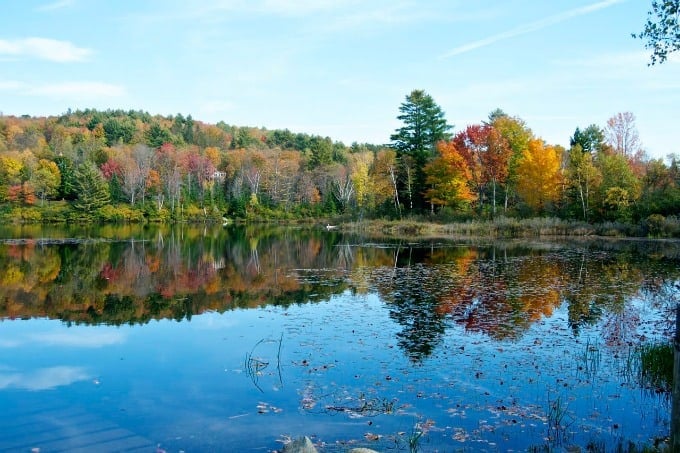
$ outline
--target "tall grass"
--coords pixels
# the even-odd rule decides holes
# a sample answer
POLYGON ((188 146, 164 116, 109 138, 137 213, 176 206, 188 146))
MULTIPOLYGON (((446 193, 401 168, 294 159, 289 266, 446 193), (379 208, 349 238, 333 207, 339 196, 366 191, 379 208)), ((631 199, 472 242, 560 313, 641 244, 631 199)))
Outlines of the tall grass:
POLYGON ((673 371, 674 349, 672 343, 655 343, 640 346, 639 350, 640 364, 640 380, 642 385, 659 393, 670 393, 673 383, 673 371))
POLYGON ((343 230, 358 233, 400 237, 418 236, 433 237, 453 236, 458 237, 517 238, 548 236, 560 236, 579 237, 592 236, 615 237, 642 237, 663 238, 680 237, 680 220, 673 216, 644 219, 637 224, 612 221, 593 224, 575 220, 565 220, 555 217, 517 218, 500 216, 492 220, 461 220, 448 222, 438 217, 421 217, 398 220, 388 220, 380 219, 351 221, 347 218, 338 218, 334 220, 343 224, 343 230))
MULTIPOLYGON (((451 236, 456 237, 516 238, 546 236, 589 236, 598 234, 597 228, 584 222, 570 221, 546 217, 542 218, 520 219, 505 217, 500 217, 492 221, 473 220, 451 223, 439 223, 422 220, 411 219, 396 221, 376 220, 348 223, 343 225, 343 230, 367 234, 377 234, 396 237, 447 237, 451 236)), ((608 226, 606 232, 614 227, 608 226)))

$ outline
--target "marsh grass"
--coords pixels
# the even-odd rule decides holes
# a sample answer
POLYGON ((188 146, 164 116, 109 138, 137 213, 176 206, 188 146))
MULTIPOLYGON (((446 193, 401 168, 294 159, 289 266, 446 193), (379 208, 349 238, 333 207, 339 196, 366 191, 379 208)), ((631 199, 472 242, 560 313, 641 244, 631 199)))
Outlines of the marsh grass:
POLYGON ((436 221, 411 219, 396 221, 377 220, 345 223, 342 230, 366 234, 372 234, 396 237, 476 237, 499 238, 518 238, 548 236, 591 236, 604 232, 610 235, 624 236, 625 232, 616 230, 624 226, 609 224, 599 231, 596 227, 583 222, 562 220, 557 218, 544 217, 540 218, 520 219, 505 217, 499 217, 493 220, 471 220, 452 223, 441 223, 436 221))
POLYGON ((640 384, 645 387, 658 393, 670 393, 673 383, 673 371, 674 349, 672 343, 654 343, 640 346, 638 351, 640 364, 639 373, 640 384))
POLYGON ((419 424, 416 424, 412 429, 412 430, 408 437, 408 443, 409 453, 417 453, 420 449, 420 442, 422 437, 424 433, 419 424))
POLYGON ((548 403, 546 412, 548 428, 547 438, 552 445, 559 446, 564 444, 569 434, 568 429, 574 422, 573 418, 569 413, 568 408, 568 404, 564 402, 561 396, 557 396, 554 400, 548 397, 548 403))
POLYGON ((582 371, 589 380, 595 378, 600 367, 601 357, 601 352, 597 342, 591 343, 590 339, 588 339, 584 349, 580 355, 580 360, 579 371, 582 371))
POLYGON ((640 371, 639 349, 631 347, 626 350, 625 356, 619 357, 619 364, 620 370, 619 374, 627 385, 632 385, 638 383, 638 379, 640 371))
POLYGON ((638 224, 610 221, 594 224, 576 220, 565 220, 554 217, 540 217, 523 219, 500 216, 494 219, 448 221, 436 216, 434 217, 417 217, 399 220, 368 220, 352 221, 347 218, 335 219, 342 224, 343 231, 373 235, 400 237, 481 237, 499 239, 541 237, 583 237, 596 236, 616 238, 633 237, 671 238, 680 236, 680 220, 674 217, 664 218, 659 227, 656 222, 652 229, 645 220, 638 224))
POLYGON ((664 439, 657 439, 653 445, 645 444, 637 444, 631 441, 619 440, 618 443, 611 448, 607 448, 604 442, 600 441, 593 441, 588 443, 585 448, 585 452, 592 453, 670 453, 670 450, 664 439))

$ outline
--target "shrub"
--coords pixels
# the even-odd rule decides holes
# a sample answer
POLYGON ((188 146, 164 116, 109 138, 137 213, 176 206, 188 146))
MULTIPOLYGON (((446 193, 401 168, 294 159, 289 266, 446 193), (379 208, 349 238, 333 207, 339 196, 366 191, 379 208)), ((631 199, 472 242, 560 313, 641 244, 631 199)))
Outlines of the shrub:
POLYGON ((144 222, 144 215, 142 211, 126 205, 120 205, 116 206, 110 205, 105 205, 97 210, 97 215, 99 219, 105 222, 144 222))
POLYGON ((48 205, 41 209, 42 219, 42 223, 63 223, 67 221, 69 214, 71 210, 70 206, 66 203, 57 202, 55 203, 51 203, 48 205))
POLYGON ((40 209, 33 207, 26 207, 20 208, 18 207, 11 210, 9 216, 11 221, 21 223, 39 223, 42 219, 42 215, 40 209))

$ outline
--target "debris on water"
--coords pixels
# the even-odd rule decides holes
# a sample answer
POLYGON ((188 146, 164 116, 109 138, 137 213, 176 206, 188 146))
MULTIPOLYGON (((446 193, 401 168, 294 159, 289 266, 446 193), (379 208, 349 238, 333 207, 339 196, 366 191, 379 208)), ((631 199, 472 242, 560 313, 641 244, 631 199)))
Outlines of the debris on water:
POLYGON ((376 441, 380 440, 382 436, 378 434, 370 433, 372 432, 367 432, 364 436, 367 440, 372 441, 376 441))

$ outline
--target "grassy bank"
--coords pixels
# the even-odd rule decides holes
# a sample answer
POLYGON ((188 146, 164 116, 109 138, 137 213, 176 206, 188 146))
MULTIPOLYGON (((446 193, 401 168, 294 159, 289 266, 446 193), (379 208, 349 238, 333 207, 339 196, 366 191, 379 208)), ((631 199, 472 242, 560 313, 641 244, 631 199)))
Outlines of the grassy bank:
POLYGON ((342 225, 343 231, 359 233, 372 236, 405 237, 461 237, 510 238, 546 237, 554 236, 573 237, 603 236, 608 237, 649 237, 644 225, 638 225, 609 222, 601 224, 590 224, 583 222, 562 220, 557 218, 541 218, 519 219, 502 217, 494 220, 484 221, 471 221, 451 223, 440 223, 412 220, 391 221, 379 220, 373 220, 357 222, 349 222, 342 225))

